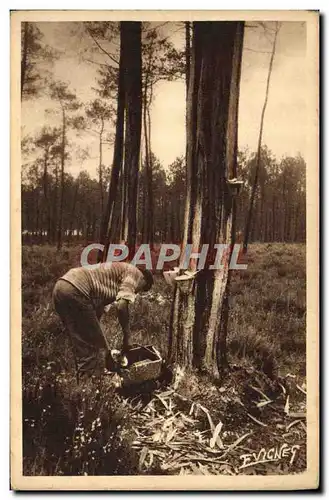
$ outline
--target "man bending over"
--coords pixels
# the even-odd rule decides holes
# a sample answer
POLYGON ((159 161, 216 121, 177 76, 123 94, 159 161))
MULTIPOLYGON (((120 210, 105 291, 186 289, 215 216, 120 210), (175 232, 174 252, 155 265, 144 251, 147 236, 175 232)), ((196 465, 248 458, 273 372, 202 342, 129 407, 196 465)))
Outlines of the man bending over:
POLYGON ((55 309, 61 318, 71 337, 76 359, 78 375, 100 373, 104 370, 106 361, 110 350, 107 340, 101 328, 100 319, 104 311, 104 307, 116 301, 118 319, 123 332, 123 354, 128 350, 130 333, 129 316, 129 303, 134 302, 137 293, 147 291, 153 286, 153 277, 151 272, 147 270, 141 271, 131 264, 120 262, 113 263, 104 263, 95 268, 80 267, 71 269, 57 281, 53 291, 53 300, 55 309))

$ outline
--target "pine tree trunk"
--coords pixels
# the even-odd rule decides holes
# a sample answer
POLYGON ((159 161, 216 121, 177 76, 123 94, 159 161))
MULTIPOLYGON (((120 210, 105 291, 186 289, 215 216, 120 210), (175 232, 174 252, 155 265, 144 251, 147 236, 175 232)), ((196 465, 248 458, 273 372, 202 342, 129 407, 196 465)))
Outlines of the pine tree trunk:
POLYGON ((109 191, 106 210, 103 216, 101 235, 101 241, 105 246, 103 254, 103 259, 105 262, 111 235, 111 226, 113 222, 114 214, 114 207, 117 196, 119 176, 122 168, 123 154, 124 119, 125 100, 124 81, 124 60, 122 38, 123 22, 121 22, 120 27, 121 37, 119 71, 118 85, 117 106, 117 110, 116 131, 112 166, 109 191))
POLYGON ((47 240, 48 244, 51 244, 51 208, 48 191, 48 167, 49 151, 47 148, 45 151, 44 162, 43 183, 43 189, 46 208, 47 230, 47 240))
POLYGON ((73 228, 75 217, 76 205, 78 194, 79 189, 79 185, 78 181, 76 181, 73 199, 72 209, 70 217, 70 224, 68 238, 68 242, 72 242, 71 241, 73 234, 73 228))
POLYGON ((104 208, 104 196, 103 175, 103 146, 102 139, 103 141, 104 124, 104 120, 102 116, 101 119, 101 129, 99 135, 99 187, 100 191, 101 207, 101 214, 103 214, 104 208))
POLYGON ((146 177, 145 190, 146 197, 145 202, 145 215, 144 213, 145 221, 145 242, 149 243, 151 248, 153 247, 153 239, 154 223, 153 219, 154 215, 153 210, 154 210, 153 203, 153 177, 151 159, 150 145, 149 143, 150 139, 149 134, 150 125, 149 121, 148 108, 149 105, 147 97, 147 87, 146 85, 144 91, 143 114, 143 125, 145 144, 145 173, 146 177))
MULTIPOLYGON (((192 243, 194 251, 200 251, 202 243, 208 243, 212 249, 214 243, 231 243, 233 227, 233 201, 227 183, 227 178, 232 178, 236 170, 237 132, 237 111, 244 25, 239 22, 195 22, 193 28, 192 52, 187 114, 187 196, 184 227, 184 244, 192 243)), ((225 310, 225 294, 227 290, 228 270, 230 250, 226 256, 226 264, 223 270, 201 270, 195 281, 191 280, 190 290, 176 285, 170 332, 171 343, 169 355, 172 361, 181 363, 188 367, 192 365, 201 366, 211 373, 218 373, 217 362, 226 359, 226 331, 220 333, 220 319, 225 310)), ((191 260, 190 269, 196 271, 196 262, 191 260)))
POLYGON ((125 209, 123 215, 125 216, 121 222, 123 230, 122 235, 122 239, 128 243, 129 248, 134 249, 136 244, 137 230, 137 221, 136 217, 138 177, 139 169, 141 138, 142 100, 142 79, 141 26, 141 22, 128 22, 123 24, 123 32, 126 40, 125 45, 126 62, 125 67, 126 71, 125 88, 126 117, 125 138, 124 173, 124 203, 125 209))
POLYGON ((65 153, 66 133, 66 119, 65 110, 62 104, 62 130, 61 153, 61 192, 59 214, 58 226, 57 239, 57 250, 61 249, 62 245, 63 227, 62 229, 63 221, 64 198, 65 180, 65 157, 66 151, 65 153))
POLYGON ((56 163, 55 168, 55 178, 54 195, 53 199, 52 218, 53 222, 52 226, 51 237, 52 243, 56 243, 57 231, 58 211, 58 188, 59 184, 58 173, 58 166, 56 163))
POLYGON ((264 123, 264 119, 268 101, 270 84, 271 77, 276 47, 277 38, 279 27, 278 24, 275 31, 274 40, 270 60, 265 93, 265 98, 261 114, 259 135, 258 140, 255 177, 253 183, 250 201, 245 229, 243 248, 243 252, 246 253, 247 251, 251 227, 252 218, 253 212, 253 207, 257 188, 258 184, 259 173, 261 161, 261 152, 263 131, 264 123))

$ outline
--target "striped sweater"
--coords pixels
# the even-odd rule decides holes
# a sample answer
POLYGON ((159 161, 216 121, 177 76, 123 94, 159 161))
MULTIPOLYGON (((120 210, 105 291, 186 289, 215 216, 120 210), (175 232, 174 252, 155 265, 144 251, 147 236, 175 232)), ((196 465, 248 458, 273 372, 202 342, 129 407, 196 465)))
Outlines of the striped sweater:
POLYGON ((130 302, 134 302, 136 295, 135 291, 138 284, 143 275, 141 271, 131 264, 120 262, 114 262, 112 263, 102 263, 96 268, 88 268, 80 267, 69 270, 61 279, 69 282, 85 295, 89 299, 93 302, 95 308, 101 307, 123 298, 130 302))

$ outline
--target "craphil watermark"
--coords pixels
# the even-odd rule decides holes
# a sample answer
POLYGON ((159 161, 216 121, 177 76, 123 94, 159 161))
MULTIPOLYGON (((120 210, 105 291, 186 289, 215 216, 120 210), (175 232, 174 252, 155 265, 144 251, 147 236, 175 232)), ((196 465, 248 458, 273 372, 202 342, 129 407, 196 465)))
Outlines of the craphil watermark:
MULTIPOLYGON (((197 271, 206 267, 210 270, 215 270, 222 269, 229 263, 229 269, 234 270, 243 270, 247 269, 247 264, 238 263, 241 244, 235 244, 232 249, 230 244, 215 244, 212 249, 209 249, 209 244, 203 244, 201 249, 195 250, 192 244, 188 244, 184 247, 176 244, 163 244, 158 247, 156 251, 152 250, 149 244, 142 244, 131 252, 126 244, 110 244, 108 250, 106 258, 107 263, 113 262, 128 261, 134 265, 144 265, 147 270, 163 270, 164 266, 179 261, 179 267, 184 270, 189 268, 191 261, 195 261, 197 271)), ((82 252, 80 261, 82 267, 94 268, 98 267, 101 263, 90 263, 89 258, 92 252, 96 251, 95 255, 99 252, 104 252, 104 245, 97 243, 92 243, 84 248, 82 252)))
POLYGON ((286 458, 290 459, 288 464, 292 465, 296 457, 297 452, 301 447, 298 445, 291 445, 291 446, 285 443, 280 446, 276 446, 268 449, 262 448, 257 454, 256 452, 240 455, 240 460, 243 460, 243 462, 239 469, 244 469, 248 467, 254 466, 258 464, 262 464, 272 462, 278 462, 286 458))

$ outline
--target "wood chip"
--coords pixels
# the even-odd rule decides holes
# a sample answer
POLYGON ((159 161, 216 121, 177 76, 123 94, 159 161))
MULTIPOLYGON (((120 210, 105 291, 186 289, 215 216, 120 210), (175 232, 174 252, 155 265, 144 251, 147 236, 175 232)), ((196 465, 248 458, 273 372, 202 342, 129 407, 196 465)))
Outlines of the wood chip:
POLYGON ((261 402, 257 403, 257 407, 260 408, 272 403, 274 402, 271 400, 266 400, 264 401, 259 401, 261 402))
POLYGON ((269 399, 267 395, 262 391, 261 390, 261 389, 251 385, 250 386, 253 390, 257 392, 264 397, 264 399, 269 401, 269 399))
POLYGON ((300 420, 295 420, 289 424, 286 428, 287 431, 289 431, 289 429, 295 425, 296 425, 302 421, 300 420))
POLYGON ((184 421, 189 422, 187 423, 195 424, 196 422, 196 420, 194 419, 192 419, 188 417, 183 413, 180 414, 182 415, 180 415, 184 421))
POLYGON ((224 447, 223 443, 219 435, 222 429, 223 425, 224 424, 220 421, 217 425, 213 432, 213 434, 210 440, 210 442, 209 444, 212 449, 214 448, 216 443, 220 449, 223 449, 224 447))
POLYGON ((307 429, 305 425, 301 420, 300 423, 305 432, 307 432, 307 429))
POLYGON ((223 458, 234 449, 245 439, 249 436, 253 434, 253 432, 249 432, 245 434, 244 435, 239 437, 234 443, 229 446, 227 450, 226 450, 222 456, 222 458, 223 458))
POLYGON ((210 425, 210 429, 213 433, 215 430, 215 426, 213 422, 209 412, 207 408, 206 408, 200 404, 196 405, 205 413, 208 419, 209 425, 210 425))
POLYGON ((284 386, 280 383, 279 384, 279 385, 282 389, 284 396, 286 394, 286 390, 284 386))
POLYGON ((209 475, 210 473, 207 467, 198 462, 198 466, 201 471, 203 475, 209 475))
MULTIPOLYGON (((161 392, 160 394, 163 399, 173 394, 174 392, 174 390, 167 390, 169 391, 161 392)), ((155 395, 157 395, 156 392, 155 395)))
POLYGON ((248 417, 252 419, 253 421, 259 425, 264 426, 262 427, 267 427, 267 424, 264 423, 260 421, 253 416, 251 414, 247 413, 248 417))
POLYGON ((197 465, 192 462, 191 464, 191 468, 195 475, 203 475, 202 471, 200 469, 197 465))
POLYGON ((139 460, 139 469, 141 470, 147 455, 148 451, 148 447, 144 446, 142 449, 139 460))
POLYGON ((152 451, 150 449, 149 453, 150 459, 149 458, 148 468, 150 468, 152 466, 154 458, 154 455, 152 451))
POLYGON ((180 415, 180 412, 177 412, 177 413, 165 420, 165 422, 163 424, 162 428, 165 429, 171 425, 172 425, 173 422, 178 415, 180 415))
POLYGON ((166 438, 165 442, 168 443, 170 442, 176 433, 178 429, 176 428, 174 428, 170 430, 166 438))
POLYGON ((169 411, 169 408, 166 402, 159 394, 155 394, 155 396, 156 396, 158 400, 160 400, 163 405, 167 411, 168 409, 169 411))
POLYGON ((296 386, 300 391, 301 392, 305 395, 307 395, 306 391, 300 387, 297 383, 296 386))
POLYGON ((292 418, 301 419, 301 418, 306 419, 307 417, 306 413, 302 412, 290 412, 288 416, 292 418))

